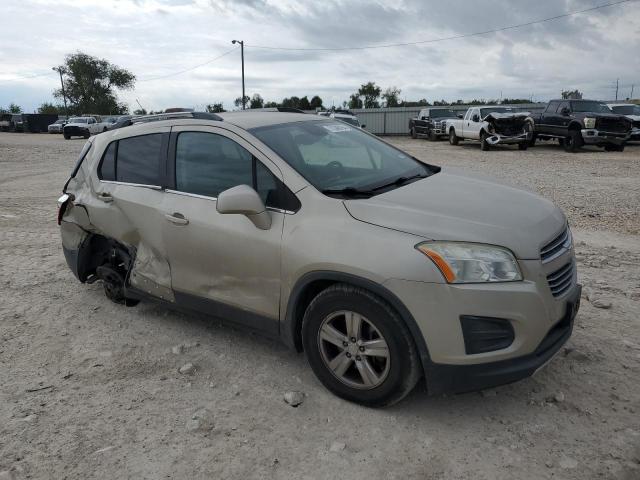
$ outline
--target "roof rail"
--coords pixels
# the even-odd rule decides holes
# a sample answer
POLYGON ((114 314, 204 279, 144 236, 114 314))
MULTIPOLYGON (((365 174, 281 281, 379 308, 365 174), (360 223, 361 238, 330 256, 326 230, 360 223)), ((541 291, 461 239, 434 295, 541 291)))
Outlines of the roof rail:
POLYGON ((130 119, 132 124, 176 119, 189 118, 205 120, 223 121, 222 117, 213 113, 203 112, 174 112, 170 113, 165 113, 149 115, 135 116, 130 119))
POLYGON ((305 112, 303 110, 291 107, 265 107, 267 108, 254 109, 242 110, 245 112, 254 112, 258 111, 265 112, 277 112, 296 113, 300 113, 304 114, 305 112))

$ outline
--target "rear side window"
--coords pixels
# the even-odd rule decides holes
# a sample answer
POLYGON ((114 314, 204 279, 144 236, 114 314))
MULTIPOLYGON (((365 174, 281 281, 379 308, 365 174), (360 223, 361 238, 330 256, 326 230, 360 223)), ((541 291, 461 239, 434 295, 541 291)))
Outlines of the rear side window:
POLYGON ((111 143, 105 151, 98 172, 100 179, 129 183, 158 186, 161 184, 159 173, 161 158, 162 134, 150 134, 122 139, 111 143))

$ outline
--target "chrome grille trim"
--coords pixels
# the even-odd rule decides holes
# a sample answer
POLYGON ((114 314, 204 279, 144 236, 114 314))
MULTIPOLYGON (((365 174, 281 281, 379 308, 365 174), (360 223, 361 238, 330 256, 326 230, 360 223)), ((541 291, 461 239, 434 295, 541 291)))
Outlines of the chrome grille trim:
POLYGON ((573 283, 574 271, 574 262, 571 261, 550 274, 546 278, 553 297, 560 297, 569 290, 573 283))
POLYGON ((564 230, 557 236, 541 248, 540 252, 540 256, 543 264, 551 261, 558 257, 571 248, 572 240, 571 233, 567 225, 564 230))

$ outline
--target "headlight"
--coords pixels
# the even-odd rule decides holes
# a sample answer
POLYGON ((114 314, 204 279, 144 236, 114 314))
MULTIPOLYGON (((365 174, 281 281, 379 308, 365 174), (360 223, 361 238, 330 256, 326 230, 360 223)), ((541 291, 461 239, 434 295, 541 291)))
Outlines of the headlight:
POLYGON ((519 281, 522 277, 516 260, 513 254, 507 249, 495 246, 480 244, 457 242, 436 242, 425 242, 415 245, 417 249, 431 259, 441 272, 448 283, 473 283, 519 281))
POLYGON ((596 122, 596 118, 590 117, 586 117, 584 118, 584 122, 585 128, 586 128, 590 129, 595 128, 596 122))

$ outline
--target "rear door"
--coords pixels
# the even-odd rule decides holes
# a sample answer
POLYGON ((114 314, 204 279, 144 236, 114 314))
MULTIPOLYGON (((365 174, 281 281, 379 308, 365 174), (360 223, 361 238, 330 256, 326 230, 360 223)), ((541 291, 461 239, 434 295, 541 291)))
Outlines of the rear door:
POLYGON ((162 233, 171 266, 171 285, 178 303, 262 330, 273 333, 278 331, 280 284, 281 243, 283 226, 287 212, 278 208, 282 175, 276 166, 260 152, 238 135, 222 128, 205 126, 182 126, 173 128, 169 150, 169 174, 171 186, 167 191, 163 207, 162 233), (248 218, 240 214, 219 214, 216 209, 217 196, 226 189, 242 184, 254 186, 269 209, 273 224, 269 230, 258 229, 248 218))

